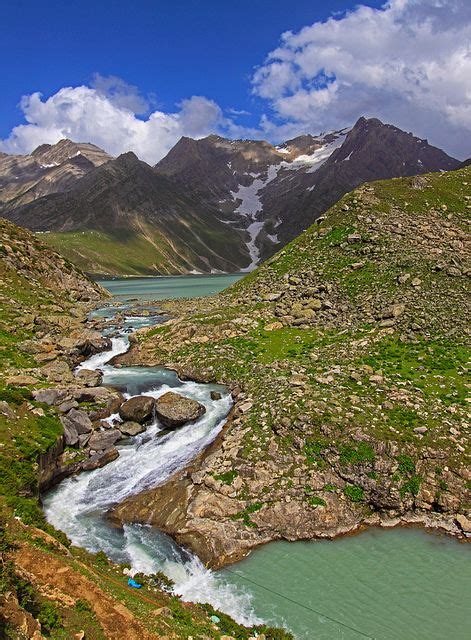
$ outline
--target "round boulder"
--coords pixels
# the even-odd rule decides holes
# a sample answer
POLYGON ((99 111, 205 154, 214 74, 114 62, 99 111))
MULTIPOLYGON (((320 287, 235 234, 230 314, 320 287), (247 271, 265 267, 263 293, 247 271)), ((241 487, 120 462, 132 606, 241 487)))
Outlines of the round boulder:
POLYGON ((157 399, 155 407, 156 414, 161 423, 168 428, 177 428, 191 421, 194 421, 201 417, 206 411, 205 407, 197 401, 173 392, 168 392, 157 399))
POLYGON ((119 414, 122 420, 126 422, 137 422, 141 424, 151 421, 153 417, 155 402, 154 398, 147 396, 136 396, 124 402, 119 409, 119 414))

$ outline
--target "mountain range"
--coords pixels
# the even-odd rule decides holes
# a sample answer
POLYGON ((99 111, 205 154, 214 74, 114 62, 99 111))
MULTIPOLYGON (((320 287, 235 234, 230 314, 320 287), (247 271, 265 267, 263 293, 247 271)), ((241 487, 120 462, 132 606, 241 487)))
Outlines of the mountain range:
POLYGON ((272 255, 309 226, 345 194, 366 181, 408 176, 457 168, 461 163, 426 141, 376 119, 360 118, 353 127, 316 136, 305 134, 275 146, 265 141, 225 139, 214 134, 199 140, 183 137, 154 168, 142 162, 131 151, 114 159, 93 144, 62 140, 55 145, 42 145, 26 156, 0 155, 0 214, 19 225, 44 234, 43 238, 86 271, 96 274, 166 274, 250 271, 262 260, 272 255))

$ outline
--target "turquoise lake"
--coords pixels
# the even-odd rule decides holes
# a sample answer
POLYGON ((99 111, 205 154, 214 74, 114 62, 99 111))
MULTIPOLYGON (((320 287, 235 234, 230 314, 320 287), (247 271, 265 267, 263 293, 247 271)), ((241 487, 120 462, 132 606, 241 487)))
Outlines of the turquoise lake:
POLYGON ((105 288, 118 300, 124 300, 134 298, 141 300, 156 300, 206 296, 217 293, 240 279, 244 274, 216 274, 218 275, 155 277, 137 278, 125 278, 106 280, 97 280, 105 288))

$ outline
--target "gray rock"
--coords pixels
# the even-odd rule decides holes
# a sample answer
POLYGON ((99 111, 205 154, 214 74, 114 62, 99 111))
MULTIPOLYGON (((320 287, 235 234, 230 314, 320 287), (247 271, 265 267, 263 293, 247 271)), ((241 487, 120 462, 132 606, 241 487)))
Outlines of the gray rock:
POLYGON ((72 409, 78 407, 78 403, 75 400, 71 399, 65 399, 62 403, 58 405, 58 409, 63 413, 66 413, 72 409))
POLYGON ((211 399, 215 401, 219 400, 222 398, 222 394, 220 392, 216 391, 211 391, 210 394, 211 399))
POLYGON ((173 392, 168 392, 156 400, 155 407, 156 415, 162 424, 169 428, 175 428, 181 426, 190 421, 195 421, 206 412, 205 406, 194 400, 173 392))
POLYGON ((95 454, 83 462, 81 464, 81 471, 88 471, 100 468, 119 457, 119 451, 114 447, 100 453, 95 454))
POLYGON ((81 369, 76 373, 76 379, 87 387, 97 387, 101 384, 103 376, 101 372, 97 370, 81 369))
POLYGON ((73 408, 64 417, 64 419, 71 423, 74 427, 79 435, 82 434, 91 432, 93 430, 93 426, 91 421, 87 413, 81 410, 73 408))
POLYGON ((110 449, 122 436, 121 432, 117 429, 111 429, 104 431, 96 431, 92 434, 88 443, 90 449, 97 451, 100 451, 110 449))
POLYGON ((54 405, 59 404, 66 398, 68 393, 67 390, 50 388, 45 389, 34 390, 32 393, 33 397, 36 401, 44 403, 50 406, 54 405))
POLYGON ((15 413, 14 412, 6 401, 0 401, 0 413, 5 416, 9 419, 13 419, 15 417, 15 413))
POLYGON ((145 431, 146 427, 136 422, 129 421, 124 423, 117 425, 121 433, 126 436, 135 436, 145 431))
POLYGON ((53 382, 58 382, 62 383, 67 382, 73 382, 73 376, 69 366, 67 363, 68 362, 56 360, 49 363, 41 368, 41 373, 46 377, 48 381, 53 382))
POLYGON ((62 416, 60 419, 63 427, 64 437, 64 442, 65 446, 74 446, 78 445, 78 434, 75 428, 71 422, 67 420, 66 416, 62 416))
POLYGON ((125 422, 128 421, 141 423, 145 423, 151 421, 153 417, 155 404, 155 399, 148 396, 136 396, 123 403, 119 409, 119 415, 125 422))

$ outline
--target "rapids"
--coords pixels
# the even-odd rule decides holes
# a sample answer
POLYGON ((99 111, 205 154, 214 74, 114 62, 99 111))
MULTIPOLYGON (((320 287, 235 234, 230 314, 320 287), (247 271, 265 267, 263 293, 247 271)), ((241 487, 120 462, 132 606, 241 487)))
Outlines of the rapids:
POLYGON ((118 444, 119 458, 102 468, 66 479, 43 497, 44 511, 49 522, 67 534, 73 543, 92 552, 104 551, 113 561, 131 564, 132 570, 147 573, 163 570, 175 583, 175 590, 185 601, 208 602, 249 626, 262 621, 252 613, 249 595, 241 588, 236 588, 221 577, 206 568, 196 556, 178 546, 167 536, 149 527, 140 525, 125 525, 122 530, 110 526, 106 519, 108 509, 128 496, 163 483, 174 473, 183 468, 218 435, 223 426, 232 404, 230 393, 223 386, 180 381, 176 373, 162 367, 114 367, 109 363, 114 357, 127 351, 130 344, 126 334, 132 329, 157 322, 155 317, 125 317, 122 330, 112 339, 112 350, 93 355, 78 367, 103 371, 103 383, 120 389, 127 398, 137 395, 159 397, 170 389, 197 400, 206 407, 206 413, 196 422, 168 432, 156 420, 141 434, 118 444), (221 400, 212 400, 210 394, 213 390, 221 392, 221 400))

